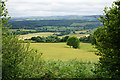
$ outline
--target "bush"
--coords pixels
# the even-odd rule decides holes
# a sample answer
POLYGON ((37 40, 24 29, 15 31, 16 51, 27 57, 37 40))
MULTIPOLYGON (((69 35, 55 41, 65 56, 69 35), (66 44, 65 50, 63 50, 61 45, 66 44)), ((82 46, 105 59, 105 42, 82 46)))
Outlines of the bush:
POLYGON ((95 67, 94 63, 90 62, 88 62, 78 61, 74 59, 75 60, 63 61, 60 60, 56 61, 51 60, 43 62, 45 63, 44 68, 44 74, 43 78, 94 78, 97 76, 91 71, 94 70, 94 65, 95 67))
POLYGON ((79 46, 80 42, 78 38, 73 36, 74 37, 69 37, 67 40, 67 45, 71 46, 69 47, 73 46, 73 48, 79 48, 79 46))
POLYGON ((80 42, 89 43, 91 42, 91 36, 86 37, 86 36, 82 37, 79 38, 80 42))
POLYGON ((8 12, 6 8, 5 7, 5 3, 4 1, 0 1, 1 5, 0 3, 1 9, 0 8, 1 16, 2 32, 3 30, 2 35, 2 79, 5 80, 16 80, 18 78, 31 78, 31 77, 33 78, 42 76, 41 73, 42 62, 40 58, 41 58, 41 53, 37 53, 37 51, 29 48, 29 44, 25 44, 27 45, 21 43, 21 40, 18 40, 18 36, 12 34, 7 33, 8 29, 9 26, 10 28, 10 26, 8 23, 6 26, 6 24, 10 18, 11 17, 7 16, 8 12))
POLYGON ((53 36, 44 37, 36 36, 38 37, 33 37, 30 39, 28 40, 32 40, 36 42, 44 42, 48 43, 52 42, 50 43, 60 42, 60 38, 56 37, 58 36, 53 35, 53 36))
POLYGON ((105 15, 104 16, 100 16, 99 20, 103 23, 104 27, 101 27, 96 30, 92 36, 93 37, 92 40, 93 40, 92 43, 93 44, 96 46, 94 47, 99 51, 96 53, 99 57, 100 55, 100 61, 99 61, 100 63, 98 67, 101 68, 101 71, 105 71, 104 74, 105 76, 103 77, 112 78, 120 78, 120 24, 119 26, 120 22, 120 7, 116 6, 113 3, 112 8, 111 6, 108 10, 107 6, 104 10, 105 15))
POLYGON ((29 44, 25 44, 27 45, 21 43, 19 39, 18 41, 18 37, 13 35, 3 35, 2 46, 2 63, 3 61, 2 68, 2 75, 3 79, 10 79, 21 78, 25 78, 38 77, 38 73, 39 75, 41 70, 42 65, 40 64, 42 64, 42 60, 40 59, 41 57, 41 53, 37 53, 37 50, 34 50, 29 48, 29 44))
POLYGON ((21 43, 19 39, 18 41, 18 37, 14 35, 3 35, 2 38, 2 64, 3 62, 2 67, 2 75, 3 79, 9 80, 8 79, 24 78, 38 77, 38 73, 39 75, 41 70, 42 64, 41 66, 42 62, 40 58, 42 57, 41 56, 41 53, 37 53, 37 51, 29 48, 29 44, 25 44, 27 45, 21 43))
POLYGON ((69 37, 70 36, 66 36, 64 37, 59 41, 62 42, 66 42, 69 37))

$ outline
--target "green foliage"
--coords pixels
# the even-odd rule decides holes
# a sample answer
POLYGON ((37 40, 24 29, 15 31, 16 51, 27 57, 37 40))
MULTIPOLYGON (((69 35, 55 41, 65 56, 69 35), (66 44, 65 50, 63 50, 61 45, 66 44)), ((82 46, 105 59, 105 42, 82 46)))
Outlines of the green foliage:
POLYGON ((53 35, 53 36, 44 37, 36 36, 38 37, 33 37, 29 40, 32 40, 38 42, 44 42, 48 43, 53 42, 51 43, 56 42, 60 42, 60 38, 56 37, 58 36, 53 35))
POLYGON ((71 30, 69 29, 65 30, 67 31, 61 31, 61 33, 59 34, 57 34, 57 36, 61 36, 70 34, 71 30))
POLYGON ((94 44, 96 49, 98 49, 98 53, 95 53, 100 56, 101 56, 100 59, 100 63, 99 65, 102 71, 105 71, 104 75, 103 76, 103 77, 112 78, 118 78, 120 74, 120 9, 117 5, 116 7, 113 3, 112 8, 111 6, 108 10, 107 6, 104 10, 104 14, 105 12, 104 16, 100 16, 99 20, 103 23, 104 27, 101 27, 96 30, 92 36, 93 38, 92 37, 93 41, 92 44, 94 44))
POLYGON ((30 39, 25 39, 28 40, 32 40, 36 42, 38 42, 51 43, 62 42, 66 42, 69 37, 70 36, 66 36, 61 39, 57 37, 59 36, 53 35, 52 36, 44 37, 36 36, 38 37, 33 37, 30 39))
POLYGON ((85 36, 83 37, 81 37, 79 38, 80 42, 90 43, 91 41, 91 36, 86 36, 88 37, 85 36))
POLYGON ((78 38, 73 36, 74 37, 69 37, 67 40, 67 45, 72 46, 74 47, 72 48, 79 48, 79 46, 80 42, 78 38))
POLYGON ((37 74, 39 74, 39 72, 41 69, 41 59, 40 61, 41 54, 34 50, 29 48, 29 44, 26 45, 26 46, 21 43, 19 39, 18 41, 18 37, 14 35, 3 35, 2 38, 2 63, 3 61, 2 68, 2 75, 3 79, 11 79, 20 77, 23 78, 37 77, 37 74))
MULTIPOLYGON (((22 44, 20 40, 18 40, 18 36, 11 34, 6 34, 7 29, 8 25, 6 25, 6 24, 10 18, 9 16, 7 19, 7 9, 5 9, 5 5, 3 1, 1 5, 2 11, 2 16, 1 14, 2 20, 1 18, 2 22, 2 27, 3 31, 2 38, 2 78, 5 80, 10 80, 20 78, 29 78, 33 77, 31 78, 40 77, 41 75, 41 71, 40 73, 42 65, 41 64, 42 62, 40 58, 41 58, 41 53, 37 53, 37 51, 29 48, 29 44, 26 45, 26 46, 22 44)), ((1 58, 1 54, 0 56, 1 58)))
POLYGON ((70 36, 66 36, 62 38, 61 41, 62 42, 66 42, 69 37, 70 36))
POLYGON ((43 78, 83 78, 81 79, 85 78, 83 79, 88 78, 94 78, 97 76, 92 72, 95 68, 94 69, 95 66, 93 62, 86 62, 74 60, 64 61, 64 62, 60 60, 56 61, 51 60, 43 62, 45 63, 44 68, 44 72, 43 70, 44 75, 43 78))
POLYGON ((10 28, 10 25, 8 24, 6 24, 11 17, 8 16, 8 11, 5 6, 6 6, 5 3, 5 1, 0 1, 0 14, 2 26, 2 31, 4 32, 8 30, 7 26, 8 27, 9 26, 10 28))
POLYGON ((120 1, 116 1, 115 4, 119 6, 120 5, 120 1))
POLYGON ((61 20, 24 20, 23 18, 23 21, 16 21, 16 19, 13 19, 9 21, 9 24, 13 25, 12 29, 17 29, 21 28, 21 29, 25 28, 23 29, 33 29, 40 30, 41 29, 43 31, 49 31, 49 28, 44 28, 47 26, 53 26, 59 28, 60 27, 64 27, 62 26, 67 27, 77 27, 78 30, 79 28, 78 27, 84 28, 85 29, 89 29, 98 28, 98 26, 102 26, 98 20, 93 17, 95 16, 92 16, 90 17, 96 20, 91 20, 87 19, 87 18, 83 20, 84 19, 78 20, 80 19, 76 20, 70 19, 71 20, 64 19, 66 20, 62 19, 64 20, 59 19, 61 20), (71 25, 75 23, 78 23, 82 25, 71 25))

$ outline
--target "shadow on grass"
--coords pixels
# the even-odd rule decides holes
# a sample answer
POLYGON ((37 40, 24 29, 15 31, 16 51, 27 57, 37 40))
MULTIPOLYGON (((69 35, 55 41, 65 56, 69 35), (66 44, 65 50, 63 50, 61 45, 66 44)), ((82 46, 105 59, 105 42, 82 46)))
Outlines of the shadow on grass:
POLYGON ((73 47, 65 46, 63 47, 66 48, 71 48, 73 47))

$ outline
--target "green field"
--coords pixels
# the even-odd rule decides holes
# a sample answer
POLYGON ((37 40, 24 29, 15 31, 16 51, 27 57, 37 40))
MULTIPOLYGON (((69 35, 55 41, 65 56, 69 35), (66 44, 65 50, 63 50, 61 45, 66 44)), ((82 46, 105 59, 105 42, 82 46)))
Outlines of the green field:
POLYGON ((66 61, 70 59, 74 59, 76 58, 77 60, 90 61, 98 61, 98 58, 94 53, 95 50, 92 48, 91 44, 87 43, 80 43, 80 49, 76 49, 70 48, 70 47, 65 44, 67 43, 31 43, 31 48, 37 49, 40 54, 40 52, 43 53, 42 58, 45 60, 51 60, 49 59, 53 60, 57 60, 59 59, 65 61, 66 61))
POLYGON ((86 37, 90 35, 88 34, 67 34, 69 35, 59 36, 59 38, 61 38, 67 36, 74 36, 78 38, 86 36, 86 37))
POLYGON ((8 31, 15 31, 19 30, 24 31, 35 31, 37 30, 29 29, 8 29, 8 31))
MULTIPOLYGON (((38 33, 31 33, 23 35, 20 35, 19 38, 22 39, 28 39, 32 37, 37 37, 38 36, 43 37, 41 36, 46 37, 52 35, 55 33, 55 34, 59 34, 59 32, 42 32, 38 33)), ((74 36, 79 38, 85 36, 89 36, 89 34, 70 34, 62 36, 57 36, 60 38, 67 36, 74 36)))
POLYGON ((90 30, 83 30, 81 31, 75 31, 75 33, 79 33, 83 32, 84 33, 90 30))
POLYGON ((79 26, 77 25, 81 26, 85 26, 91 24, 97 24, 99 22, 86 22, 82 23, 74 23, 69 26, 79 26))
MULTIPOLYGON (((19 36, 19 39, 28 39, 32 37, 37 37, 38 36, 42 37, 42 36, 46 37, 54 34, 53 32, 42 32, 38 33, 33 33, 22 35, 19 36)), ((56 34, 58 33, 57 31, 56 34)))

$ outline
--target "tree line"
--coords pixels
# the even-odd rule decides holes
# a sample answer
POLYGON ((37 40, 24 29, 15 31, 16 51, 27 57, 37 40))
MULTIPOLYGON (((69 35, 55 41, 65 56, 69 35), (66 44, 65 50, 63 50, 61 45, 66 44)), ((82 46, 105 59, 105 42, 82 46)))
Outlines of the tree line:
MULTIPOLYGON (((36 36, 38 37, 33 37, 29 39, 24 39, 27 40, 32 40, 36 42, 50 43, 63 42, 67 42, 67 39, 71 36, 67 36, 60 38, 58 36, 54 35, 46 37, 44 37, 36 36)), ((91 42, 91 37, 89 35, 88 37, 84 36, 85 37, 80 37, 79 40, 80 42, 89 43, 91 42)), ((76 36, 76 38, 77 38, 77 37, 76 36)))
POLYGON ((51 35, 53 36, 44 37, 36 36, 38 37, 33 37, 30 39, 24 39, 27 40, 32 40, 36 42, 40 42, 51 43, 62 42, 66 42, 69 37, 70 36, 66 36, 62 38, 62 39, 55 35, 51 35))
POLYGON ((86 20, 30 20, 18 21, 14 21, 12 20, 7 23, 12 25, 12 29, 24 29, 22 28, 27 29, 31 29, 47 26, 53 26, 62 27, 62 26, 66 27, 70 26, 71 27, 85 27, 85 29, 91 29, 99 27, 97 26, 102 26, 98 20, 94 21, 96 20, 92 21, 86 20), (88 23, 92 22, 93 24, 80 25, 76 25, 72 26, 70 25, 74 23, 79 23, 84 24, 82 23, 87 23, 88 21, 88 23))

